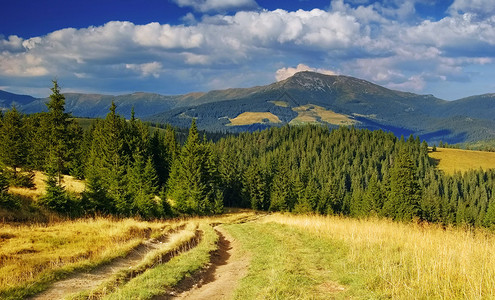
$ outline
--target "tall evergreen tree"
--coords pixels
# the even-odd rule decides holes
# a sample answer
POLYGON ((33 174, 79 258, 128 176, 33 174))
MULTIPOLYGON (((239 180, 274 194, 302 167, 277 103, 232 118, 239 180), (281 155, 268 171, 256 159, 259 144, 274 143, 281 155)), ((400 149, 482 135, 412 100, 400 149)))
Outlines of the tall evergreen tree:
POLYGON ((135 153, 134 160, 127 173, 129 194, 133 201, 132 210, 143 218, 149 218, 159 215, 158 203, 154 199, 158 192, 157 185, 158 179, 151 158, 146 159, 139 153, 135 153))
POLYGON ((296 199, 294 192, 294 185, 290 177, 288 166, 285 163, 281 162, 277 173, 274 178, 272 185, 270 196, 270 211, 291 211, 294 207, 296 199))
POLYGON ((182 149, 180 154, 174 162, 168 184, 168 195, 175 203, 176 208, 182 213, 201 214, 208 214, 214 212, 220 208, 217 199, 221 196, 221 192, 217 186, 211 182, 212 171, 211 154, 206 144, 201 142, 196 125, 195 120, 193 119, 186 142, 182 149))
POLYGON ((21 116, 14 105, 11 110, 7 111, 2 121, 2 125, 0 128, 0 161, 3 165, 11 168, 13 173, 14 180, 17 179, 17 174, 18 168, 26 165, 28 148, 27 147, 25 130, 21 116))
POLYGON ((398 153, 391 170, 390 181, 390 190, 387 196, 387 199, 384 205, 384 208, 386 215, 398 220, 411 220, 413 216, 417 216, 418 207, 420 196, 420 188, 417 180, 415 177, 416 171, 415 166, 409 153, 403 148, 401 148, 398 153))
POLYGON ((47 116, 50 128, 49 139, 48 169, 56 174, 57 184, 61 186, 62 180, 62 175, 68 160, 68 141, 69 134, 68 127, 70 122, 69 119, 70 115, 65 112, 65 96, 60 93, 60 88, 56 80, 54 80, 51 90, 50 101, 46 104, 48 108, 48 112, 47 116))

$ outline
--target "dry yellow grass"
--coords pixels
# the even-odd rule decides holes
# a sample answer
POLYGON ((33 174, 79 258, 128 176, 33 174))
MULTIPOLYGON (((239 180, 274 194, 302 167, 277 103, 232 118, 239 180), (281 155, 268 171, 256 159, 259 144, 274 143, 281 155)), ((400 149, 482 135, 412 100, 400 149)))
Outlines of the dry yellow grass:
POLYGON ((438 168, 448 174, 454 174, 455 171, 464 172, 481 168, 485 170, 495 168, 495 152, 490 152, 465 150, 446 148, 437 148, 437 151, 428 153, 430 157, 438 161, 438 168))
POLYGON ((235 117, 237 118, 229 119, 231 123, 227 125, 232 126, 249 125, 259 123, 281 123, 280 119, 275 115, 269 112, 245 112, 235 117))
POLYGON ((267 101, 271 103, 272 103, 277 106, 282 107, 289 107, 289 104, 285 101, 267 101))
POLYGON ((369 290, 394 299, 495 299, 495 252, 493 248, 495 237, 493 233, 482 230, 468 230, 461 228, 443 228, 437 225, 407 224, 378 219, 362 220, 320 216, 296 216, 276 214, 266 218, 264 222, 275 222, 300 228, 320 238, 343 242, 348 248, 345 267, 350 273, 363 274, 363 279, 369 290))
POLYGON ((309 123, 312 124, 319 123, 318 119, 324 122, 335 125, 351 125, 356 124, 356 121, 352 119, 345 115, 336 113, 332 111, 316 105, 309 104, 301 106, 291 109, 299 114, 298 116, 292 120, 291 120, 290 124, 305 124, 309 123))
POLYGON ((179 225, 173 223, 153 222, 144 222, 128 219, 115 221, 110 219, 99 218, 101 219, 86 219, 74 221, 68 221, 46 225, 41 224, 33 225, 14 225, 4 224, 0 225, 0 294, 8 289, 25 286, 37 281, 55 271, 60 270, 68 270, 95 265, 126 253, 136 246, 148 237, 163 234, 163 230, 179 225))
MULTIPOLYGON (((12 187, 9 190, 11 193, 16 194, 23 196, 28 197, 34 200, 45 193, 46 185, 46 176, 43 172, 35 171, 34 183, 35 187, 31 189, 26 188, 12 187)), ((67 191, 79 194, 83 192, 85 187, 85 182, 81 180, 78 180, 71 176, 65 175, 63 177, 63 185, 67 191)))
POLYGON ((186 225, 184 234, 174 235, 169 242, 170 246, 177 245, 190 238, 199 224, 213 224, 238 222, 253 218, 255 214, 251 211, 242 211, 237 210, 219 216, 204 218, 192 218, 184 220, 174 220, 158 222, 147 222, 130 219, 117 220, 106 218, 86 219, 58 222, 47 224, 0 224, 0 298, 22 298, 26 295, 42 290, 42 285, 50 282, 59 277, 61 273, 70 273, 78 269, 92 268, 98 265, 124 255, 150 237, 155 238, 169 231, 186 225))

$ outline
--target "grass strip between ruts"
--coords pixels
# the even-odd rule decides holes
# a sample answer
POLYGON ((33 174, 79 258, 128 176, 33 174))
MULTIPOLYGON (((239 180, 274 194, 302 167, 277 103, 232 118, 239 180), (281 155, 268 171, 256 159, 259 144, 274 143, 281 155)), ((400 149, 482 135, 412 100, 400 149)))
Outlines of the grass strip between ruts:
POLYGON ((132 279, 125 285, 115 292, 104 297, 103 299, 150 299, 154 296, 164 294, 179 283, 183 279, 194 274, 196 272, 207 266, 210 260, 210 254, 217 249, 218 236, 212 227, 205 222, 201 222, 198 229, 202 231, 202 239, 198 245, 190 250, 175 257, 166 263, 158 265, 153 268, 147 270, 139 276, 132 279))

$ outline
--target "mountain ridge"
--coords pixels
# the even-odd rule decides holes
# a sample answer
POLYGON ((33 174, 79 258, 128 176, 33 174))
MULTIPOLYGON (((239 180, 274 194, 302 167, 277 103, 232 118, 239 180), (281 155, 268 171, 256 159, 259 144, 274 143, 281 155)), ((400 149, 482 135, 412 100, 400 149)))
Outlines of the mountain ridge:
MULTIPOLYGON (((441 140, 453 143, 495 138, 495 93, 471 96, 452 101, 443 100, 432 95, 422 95, 390 89, 365 80, 343 75, 327 75, 306 71, 297 73, 289 78, 266 85, 244 88, 234 88, 204 92, 194 92, 181 95, 164 95, 142 92, 114 96, 109 95, 74 93, 66 93, 66 110, 79 117, 101 117, 105 116, 112 101, 116 103, 118 113, 128 117, 133 106, 137 117, 154 122, 167 122, 177 126, 188 126, 192 117, 197 118, 198 126, 206 130, 239 132, 238 131, 261 129, 272 126, 280 126, 298 118, 298 125, 302 119, 312 123, 325 124, 329 126, 338 126, 335 120, 344 119, 353 120, 354 126, 391 131, 398 135, 413 133, 433 142, 441 140), (253 118, 254 122, 248 125, 236 126, 229 121, 247 112, 252 113, 269 113, 280 119, 280 123, 263 122, 264 118, 253 118)), ((24 113, 32 113, 46 110, 45 103, 48 98, 37 98, 0 91, 0 106, 7 109, 14 103, 24 113)))

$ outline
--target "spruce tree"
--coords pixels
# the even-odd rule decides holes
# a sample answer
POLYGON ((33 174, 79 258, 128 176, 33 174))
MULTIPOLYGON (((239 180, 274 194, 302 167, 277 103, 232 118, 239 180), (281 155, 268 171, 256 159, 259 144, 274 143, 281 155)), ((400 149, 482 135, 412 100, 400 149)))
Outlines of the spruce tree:
POLYGON ((129 194, 133 201, 132 210, 142 217, 147 219, 158 216, 158 204, 154 199, 157 194, 157 181, 158 179, 151 158, 145 159, 140 153, 135 153, 134 160, 128 171, 128 184, 129 194))
POLYGON ((9 187, 9 182, 7 178, 4 173, 4 171, 0 169, 0 208, 13 209, 19 208, 21 204, 18 198, 8 193, 9 187))
POLYGON ((58 182, 57 174, 53 171, 49 171, 47 174, 46 187, 46 191, 45 195, 41 196, 39 200, 38 199, 38 204, 53 211, 63 214, 69 215, 72 209, 71 201, 68 195, 65 190, 58 182))
POLYGON ((27 159, 27 152, 28 150, 26 142, 25 127, 24 129, 22 118, 14 105, 11 110, 7 111, 2 121, 2 125, 0 128, 0 161, 3 165, 12 168, 13 180, 17 180, 17 173, 19 168, 25 166, 27 159))
POLYGON ((176 208, 182 213, 197 214, 203 215, 217 212, 223 208, 223 201, 221 204, 219 200, 223 197, 215 178, 217 175, 216 166, 212 159, 212 154, 208 145, 200 140, 195 120, 193 119, 186 142, 183 147, 180 154, 175 160, 168 183, 168 195, 175 203, 176 208))
POLYGON ((390 190, 387 196, 387 200, 384 205, 384 209, 387 216, 397 220, 410 220, 415 216, 417 216, 418 207, 420 196, 420 189, 417 179, 415 178, 416 170, 410 154, 402 147, 399 151, 391 170, 390 179, 390 190))
POLYGON ((487 227, 491 227, 495 225, 495 195, 492 195, 492 197, 489 202, 488 205, 487 211, 484 217, 483 221, 483 225, 487 227))
POLYGON ((120 215, 130 215, 132 210, 132 199, 128 196, 127 179, 127 172, 130 159, 126 151, 127 147, 125 140, 126 121, 116 114, 116 106, 113 101, 109 112, 104 120, 96 122, 92 131, 92 141, 86 169, 86 176, 88 183, 86 195, 88 198, 86 203, 91 203, 112 213, 116 213, 120 215))
POLYGON ((54 172, 56 179, 56 184, 61 186, 62 180, 62 174, 66 166, 68 153, 68 139, 69 135, 68 128, 70 122, 69 119, 70 115, 65 112, 65 96, 60 93, 60 88, 56 80, 54 80, 51 90, 50 101, 46 104, 48 108, 48 112, 47 116, 50 128, 49 133, 48 165, 47 168, 49 172, 54 172))
POLYGON ((294 208, 295 202, 294 188, 293 183, 289 175, 289 170, 287 165, 282 162, 277 173, 274 178, 272 185, 270 196, 270 206, 269 210, 274 211, 290 211, 294 208))
POLYGON ((127 166, 129 159, 125 152, 125 138, 124 133, 126 122, 120 116, 116 114, 116 106, 113 100, 109 111, 103 123, 103 129, 99 131, 100 135, 94 142, 94 147, 100 148, 101 158, 101 169, 98 171, 103 175, 102 179, 107 190, 107 193, 113 202, 117 213, 121 215, 130 215, 132 202, 129 198, 126 187, 127 181, 126 174, 127 166))

